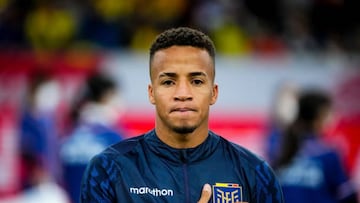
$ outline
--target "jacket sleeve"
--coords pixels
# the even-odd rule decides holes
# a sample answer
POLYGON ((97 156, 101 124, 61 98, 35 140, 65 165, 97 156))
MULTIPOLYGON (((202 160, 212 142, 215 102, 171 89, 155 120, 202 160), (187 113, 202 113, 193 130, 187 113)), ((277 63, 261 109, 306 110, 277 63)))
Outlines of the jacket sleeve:
POLYGON ((346 171, 339 155, 334 151, 329 153, 328 153, 322 157, 322 161, 324 166, 324 172, 326 179, 326 183, 328 187, 331 192, 339 202, 344 203, 353 202, 357 202, 357 193, 355 187, 350 180, 348 175, 346 171))
POLYGON ((105 156, 101 155, 97 155, 92 159, 83 175, 81 188, 80 199, 80 203, 93 203, 98 202, 107 203, 116 202, 115 197, 115 190, 112 185, 113 179, 115 175, 113 172, 113 167, 110 161, 107 160, 105 156))
POLYGON ((256 172, 255 178, 256 177, 254 192, 252 196, 252 201, 250 202, 263 203, 283 203, 284 201, 282 190, 280 185, 273 171, 266 162, 263 162, 255 168, 256 172))

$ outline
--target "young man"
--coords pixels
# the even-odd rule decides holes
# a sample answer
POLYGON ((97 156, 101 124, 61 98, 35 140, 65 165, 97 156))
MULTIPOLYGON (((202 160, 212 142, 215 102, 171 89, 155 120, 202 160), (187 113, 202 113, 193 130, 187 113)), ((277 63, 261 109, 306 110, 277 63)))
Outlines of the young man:
POLYGON ((201 203, 210 202, 237 202, 266 203, 283 202, 282 191, 272 171, 266 163, 247 150, 222 138, 209 130, 208 125, 210 106, 216 102, 218 94, 218 86, 214 83, 215 73, 215 49, 211 40, 204 34, 196 30, 188 28, 178 28, 167 30, 158 36, 152 45, 150 51, 150 75, 151 83, 148 87, 148 94, 150 102, 155 106, 156 112, 155 129, 140 136, 126 140, 110 147, 106 150, 92 159, 83 177, 81 202, 162 202, 183 203, 197 202, 201 203))

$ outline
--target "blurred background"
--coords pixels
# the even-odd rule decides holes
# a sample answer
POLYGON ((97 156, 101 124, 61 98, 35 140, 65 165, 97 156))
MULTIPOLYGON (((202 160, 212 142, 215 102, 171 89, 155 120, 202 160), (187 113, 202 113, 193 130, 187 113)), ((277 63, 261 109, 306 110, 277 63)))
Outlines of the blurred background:
MULTIPOLYGON (((360 0, 204 0, 151 0, 0 0, 0 202, 29 202, 23 192, 42 182, 52 183, 53 194, 50 198, 50 202, 75 202, 67 174, 81 176, 81 171, 71 171, 77 163, 86 164, 89 158, 116 139, 106 142, 100 138, 100 144, 88 148, 84 139, 92 143, 99 142, 87 137, 77 137, 78 134, 99 134, 99 128, 87 127, 88 123, 105 126, 119 134, 119 140, 145 132, 153 128, 154 109, 147 99, 148 69, 148 49, 155 36, 169 27, 187 26, 199 29, 209 35, 213 40, 217 49, 217 76, 216 81, 219 85, 219 101, 212 107, 210 126, 212 130, 231 140, 248 148, 263 157, 269 159, 269 137, 275 124, 287 125, 295 118, 297 93, 305 88, 321 89, 329 93, 333 101, 331 118, 324 129, 322 140, 337 150, 341 157, 344 168, 359 191, 360 185, 360 38, 360 0), (112 81, 93 87, 89 81, 94 75, 102 75, 112 81), (110 88, 112 93, 107 92, 104 97, 100 96, 105 86, 110 88)), ((38 202, 49 202, 43 195, 38 202)))

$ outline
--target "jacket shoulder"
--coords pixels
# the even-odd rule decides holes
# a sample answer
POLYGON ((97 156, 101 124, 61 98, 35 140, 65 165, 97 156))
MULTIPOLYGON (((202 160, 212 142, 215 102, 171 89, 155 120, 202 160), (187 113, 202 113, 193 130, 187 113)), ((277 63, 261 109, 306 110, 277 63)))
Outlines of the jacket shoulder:
POLYGON ((228 146, 232 157, 234 157, 238 169, 245 173, 249 181, 253 184, 254 190, 256 190, 255 195, 253 198, 261 201, 257 202, 268 202, 269 199, 272 202, 283 202, 283 198, 282 191, 281 187, 272 169, 265 160, 253 152, 239 145, 223 139, 223 143, 228 146))
POLYGON ((121 141, 108 147, 103 151, 92 158, 88 167, 93 167, 108 168, 110 164, 117 163, 114 165, 120 166, 123 161, 127 159, 127 154, 135 149, 140 143, 144 136, 144 135, 129 138, 121 141))
POLYGON ((120 154, 124 154, 130 151, 136 147, 144 138, 144 134, 138 136, 126 139, 112 145, 111 145, 102 152, 102 154, 114 154, 114 153, 119 155, 120 154))
POLYGON ((246 148, 240 145, 230 141, 223 138, 221 138, 221 142, 225 145, 226 145, 230 152, 234 153, 233 155, 239 159, 240 161, 245 162, 250 166, 255 166, 264 162, 264 159, 262 158, 258 155, 246 148))

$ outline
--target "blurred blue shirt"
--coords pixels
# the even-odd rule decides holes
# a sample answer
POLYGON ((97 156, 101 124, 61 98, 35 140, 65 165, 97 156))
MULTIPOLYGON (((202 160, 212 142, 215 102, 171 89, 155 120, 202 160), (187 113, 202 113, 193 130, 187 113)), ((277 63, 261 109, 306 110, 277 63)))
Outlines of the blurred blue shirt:
POLYGON ((74 132, 66 139, 61 148, 60 155, 62 160, 63 166, 63 175, 65 183, 65 187, 74 203, 79 202, 81 180, 86 167, 89 162, 93 156, 103 151, 106 147, 119 141, 123 138, 121 134, 108 126, 95 123, 83 123, 74 129, 74 132))
POLYGON ((311 135, 306 138, 300 150, 291 162, 287 165, 276 171, 283 190, 284 197, 286 202, 297 203, 311 202, 326 203, 349 202, 348 200, 356 199, 355 197, 356 193, 353 186, 350 182, 339 156, 335 151, 324 143, 314 135, 311 135))

